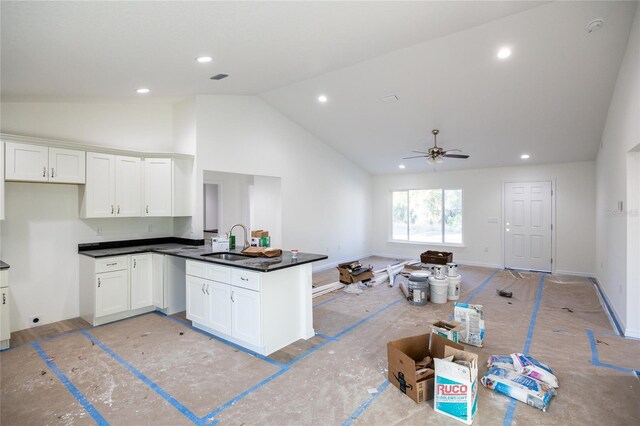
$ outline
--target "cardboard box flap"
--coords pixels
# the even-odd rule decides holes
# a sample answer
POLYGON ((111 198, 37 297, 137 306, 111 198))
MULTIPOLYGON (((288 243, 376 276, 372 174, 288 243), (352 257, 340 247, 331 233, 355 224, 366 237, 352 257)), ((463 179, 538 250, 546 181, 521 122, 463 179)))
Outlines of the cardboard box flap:
POLYGON ((430 351, 433 358, 443 358, 448 355, 446 355, 446 348, 461 350, 459 351, 464 351, 464 346, 461 345, 450 340, 432 333, 430 341, 429 346, 430 351))
POLYGON ((471 367, 469 370, 470 375, 469 380, 472 381, 476 379, 477 375, 477 361, 478 355, 473 353, 468 352, 463 350, 459 350, 448 346, 445 349, 445 357, 453 356, 453 361, 460 361, 460 360, 469 362, 471 367))
POLYGON ((429 355, 429 334, 416 336, 399 339, 389 342, 389 345, 396 348, 404 355, 406 355, 414 361, 419 361, 429 355))

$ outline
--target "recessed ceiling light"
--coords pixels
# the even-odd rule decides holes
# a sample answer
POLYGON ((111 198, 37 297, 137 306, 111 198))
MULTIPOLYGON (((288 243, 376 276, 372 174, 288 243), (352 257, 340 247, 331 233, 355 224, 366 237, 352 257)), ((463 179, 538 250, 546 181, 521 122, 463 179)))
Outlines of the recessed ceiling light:
POLYGON ((139 94, 146 94, 150 92, 150 89, 146 88, 140 88, 135 91, 139 94))
POLYGON ((323 95, 319 95, 321 96, 318 96, 318 101, 322 103, 326 103, 328 100, 327 96, 323 95))
POLYGON ((200 56, 196 58, 196 61, 200 63, 207 63, 212 61, 212 57, 206 56, 200 56))
POLYGON ((405 165, 404 164, 400 164, 398 167, 401 169, 405 169, 405 165))
POLYGON ((506 47, 504 47, 499 50, 497 54, 497 57, 501 59, 505 59, 508 58, 511 54, 511 49, 506 47))
POLYGON ((519 157, 522 159, 529 159, 530 157, 530 155, 528 154, 523 154, 519 157))

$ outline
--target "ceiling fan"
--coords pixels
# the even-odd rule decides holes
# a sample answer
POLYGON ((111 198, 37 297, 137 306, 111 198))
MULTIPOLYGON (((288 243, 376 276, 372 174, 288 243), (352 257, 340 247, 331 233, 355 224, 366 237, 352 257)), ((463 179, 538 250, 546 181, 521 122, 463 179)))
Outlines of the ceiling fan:
POLYGON ((423 155, 414 156, 402 158, 405 159, 410 159, 417 158, 426 157, 428 163, 433 164, 438 163, 442 163, 445 157, 448 158, 457 158, 464 159, 469 158, 469 155, 461 154, 451 154, 451 152, 459 152, 462 150, 456 149, 444 150, 443 148, 437 146, 437 136, 439 133, 439 129, 433 129, 432 133, 434 136, 434 146, 428 149, 427 152, 417 151, 411 151, 413 152, 423 154, 423 155))

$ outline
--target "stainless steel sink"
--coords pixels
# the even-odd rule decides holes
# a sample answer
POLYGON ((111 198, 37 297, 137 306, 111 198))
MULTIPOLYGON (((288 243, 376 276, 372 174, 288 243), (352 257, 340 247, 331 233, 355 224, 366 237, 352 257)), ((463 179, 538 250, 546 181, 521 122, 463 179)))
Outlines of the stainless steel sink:
POLYGON ((207 253, 200 255, 203 256, 210 257, 222 260, 232 261, 236 261, 245 260, 250 258, 253 256, 249 256, 235 253, 221 252, 218 252, 214 253, 207 253))

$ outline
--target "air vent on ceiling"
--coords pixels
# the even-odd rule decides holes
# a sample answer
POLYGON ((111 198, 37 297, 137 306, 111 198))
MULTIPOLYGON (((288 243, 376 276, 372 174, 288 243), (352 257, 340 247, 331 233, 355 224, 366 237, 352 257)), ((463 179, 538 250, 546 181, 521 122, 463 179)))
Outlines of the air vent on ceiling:
POLYGON ((229 76, 226 74, 218 74, 211 77, 210 78, 210 79, 215 80, 221 80, 229 76))
POLYGON ((399 100, 397 96, 395 95, 391 95, 383 97, 380 100, 386 103, 391 103, 396 102, 399 100))

